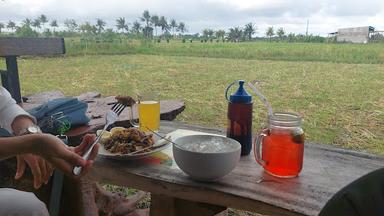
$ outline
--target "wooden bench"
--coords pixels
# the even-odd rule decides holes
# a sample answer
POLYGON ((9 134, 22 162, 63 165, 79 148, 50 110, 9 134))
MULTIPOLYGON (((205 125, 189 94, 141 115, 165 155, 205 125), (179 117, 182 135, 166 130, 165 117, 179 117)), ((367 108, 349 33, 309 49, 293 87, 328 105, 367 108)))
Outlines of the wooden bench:
POLYGON ((6 64, 6 70, 0 70, 1 74, 2 85, 9 91, 18 104, 22 103, 22 99, 20 89, 19 72, 18 74, 17 56, 48 56, 64 54, 65 50, 64 39, 62 38, 24 38, 4 37, 0 37, 0 56, 5 58, 6 64))

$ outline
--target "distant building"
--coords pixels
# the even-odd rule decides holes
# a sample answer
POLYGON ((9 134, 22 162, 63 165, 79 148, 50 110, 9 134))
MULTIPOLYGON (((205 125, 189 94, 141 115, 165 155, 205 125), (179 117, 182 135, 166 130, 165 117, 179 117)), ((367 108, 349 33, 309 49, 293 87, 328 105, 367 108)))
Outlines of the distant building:
POLYGON ((336 37, 336 41, 338 42, 342 42, 361 43, 368 43, 370 38, 370 34, 374 33, 375 32, 375 28, 371 26, 366 26, 364 27, 346 28, 342 28, 340 29, 336 32, 329 33, 329 37, 336 37))

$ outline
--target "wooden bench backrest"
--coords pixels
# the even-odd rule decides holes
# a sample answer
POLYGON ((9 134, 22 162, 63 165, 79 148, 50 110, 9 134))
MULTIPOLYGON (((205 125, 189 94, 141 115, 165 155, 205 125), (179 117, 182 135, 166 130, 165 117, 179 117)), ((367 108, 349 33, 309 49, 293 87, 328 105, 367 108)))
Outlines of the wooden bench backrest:
POLYGON ((5 70, 0 70, 1 78, 2 85, 9 91, 18 104, 22 102, 20 90, 20 86, 19 79, 17 61, 17 56, 25 55, 34 56, 48 56, 64 54, 65 50, 64 39, 62 38, 27 38, 5 37, 0 37, 0 57, 5 57, 7 69, 5 70))
POLYGON ((58 55, 66 53, 65 52, 64 38, 26 38, 4 37, 0 37, 0 56, 6 57, 7 56, 13 56, 30 55, 34 56, 45 55, 58 55))

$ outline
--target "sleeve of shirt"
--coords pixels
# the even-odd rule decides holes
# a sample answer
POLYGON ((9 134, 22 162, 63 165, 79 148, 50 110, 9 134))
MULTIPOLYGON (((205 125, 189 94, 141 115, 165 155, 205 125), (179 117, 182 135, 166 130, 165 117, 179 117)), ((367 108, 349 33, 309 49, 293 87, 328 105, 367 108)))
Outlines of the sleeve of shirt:
POLYGON ((1 127, 5 129, 11 133, 13 132, 11 125, 14 119, 19 116, 24 115, 30 117, 36 124, 36 119, 24 110, 18 105, 17 105, 15 100, 11 97, 10 93, 4 88, 0 86, 0 127, 1 127))

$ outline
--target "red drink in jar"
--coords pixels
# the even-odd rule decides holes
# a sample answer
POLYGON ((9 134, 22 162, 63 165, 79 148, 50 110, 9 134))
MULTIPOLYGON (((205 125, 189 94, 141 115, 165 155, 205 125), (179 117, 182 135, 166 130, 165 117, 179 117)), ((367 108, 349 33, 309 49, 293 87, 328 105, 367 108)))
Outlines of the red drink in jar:
POLYGON ((255 142, 256 148, 254 148, 255 157, 257 162, 262 165, 266 172, 274 176, 288 178, 295 177, 300 173, 303 164, 304 142, 304 133, 300 126, 301 122, 301 119, 298 115, 290 113, 275 113, 274 115, 269 117, 269 128, 264 130, 256 137, 255 142))

